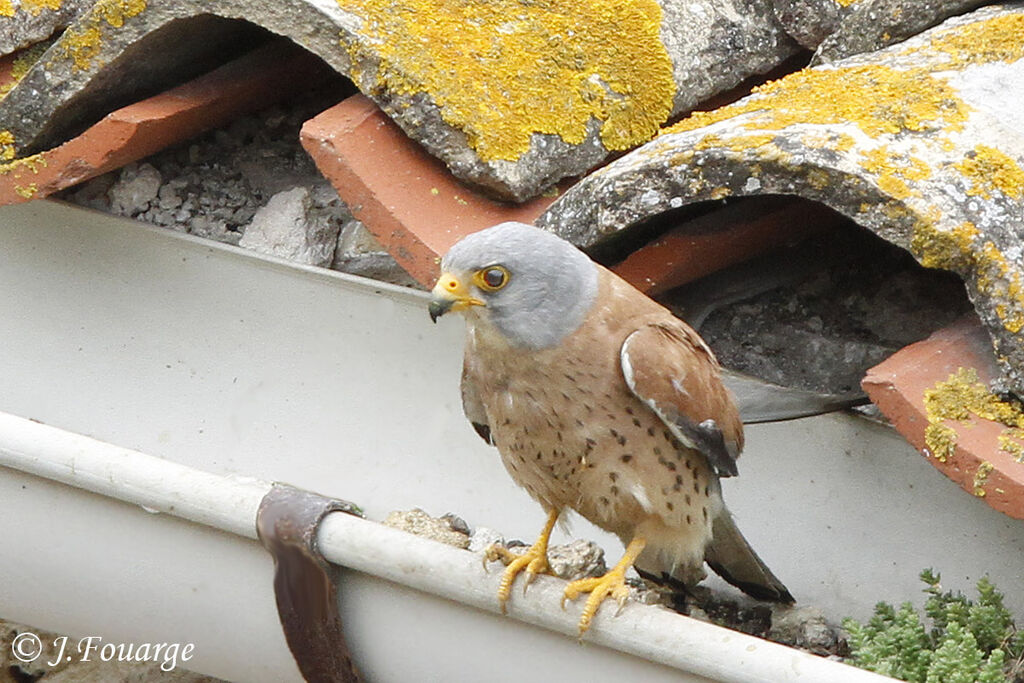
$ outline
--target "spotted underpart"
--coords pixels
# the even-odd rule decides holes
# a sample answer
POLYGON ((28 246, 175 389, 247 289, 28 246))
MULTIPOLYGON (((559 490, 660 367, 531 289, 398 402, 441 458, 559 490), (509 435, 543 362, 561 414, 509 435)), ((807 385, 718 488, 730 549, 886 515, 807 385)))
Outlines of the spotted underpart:
MULTIPOLYGON (((571 508, 599 526, 619 536, 627 544, 642 525, 650 543, 637 565, 660 569, 664 564, 701 564, 714 520, 723 509, 718 479, 704 455, 681 442, 666 423, 629 389, 620 365, 619 351, 626 337, 651 313, 598 308, 556 349, 519 350, 509 346, 484 320, 469 327, 467 344, 472 351, 466 365, 466 384, 477 389, 492 438, 510 475, 547 509, 571 508), (589 350, 603 347, 613 352, 596 356, 589 350)), ((623 284, 602 269, 599 279, 599 298, 623 284)))

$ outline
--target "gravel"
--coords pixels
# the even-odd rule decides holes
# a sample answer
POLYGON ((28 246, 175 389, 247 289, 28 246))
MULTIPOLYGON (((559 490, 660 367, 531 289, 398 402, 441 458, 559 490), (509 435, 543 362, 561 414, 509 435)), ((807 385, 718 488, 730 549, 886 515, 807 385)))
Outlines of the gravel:
POLYGON ((725 366, 776 384, 827 393, 843 394, 857 390, 865 371, 904 346, 924 338, 972 310, 962 282, 954 274, 920 267, 909 254, 856 226, 851 226, 803 242, 790 249, 770 254, 753 263, 741 265, 665 295, 663 301, 685 319, 694 316, 691 301, 709 299, 702 295, 712 289, 741 292, 698 313, 699 331, 725 366))
POLYGON ((299 143, 299 132, 304 122, 339 101, 344 94, 328 88, 238 119, 225 126, 64 191, 60 196, 73 203, 224 243, 243 246, 300 263, 326 267, 407 286, 417 286, 342 201, 299 143))

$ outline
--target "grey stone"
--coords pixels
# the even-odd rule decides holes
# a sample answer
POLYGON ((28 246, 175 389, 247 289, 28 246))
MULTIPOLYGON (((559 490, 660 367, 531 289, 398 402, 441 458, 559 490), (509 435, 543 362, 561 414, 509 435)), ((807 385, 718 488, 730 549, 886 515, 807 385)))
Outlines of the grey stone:
POLYGON ((419 287, 415 280, 398 264, 388 251, 384 248, 361 222, 350 216, 341 227, 336 250, 331 267, 337 270, 360 276, 411 287, 419 287))
POLYGON ((111 206, 109 191, 117 179, 117 173, 107 173, 71 189, 64 195, 65 199, 77 204, 102 211, 111 212, 111 206))
POLYGON ((0 16, 0 55, 6 55, 44 40, 63 29, 93 4, 95 0, 59 0, 57 10, 46 7, 37 2, 30 3, 27 8, 21 0, 12 0, 13 16, 0 16))
POLYGON ((770 640, 802 649, 821 655, 828 655, 835 652, 840 641, 839 629, 829 624, 820 609, 812 606, 798 606, 796 607, 781 607, 773 609, 771 628, 767 636, 770 640))
POLYGON ((1008 387, 1024 396, 1024 255, 1020 246, 1024 236, 1024 127, 1021 123, 1019 94, 1024 88, 1024 58, 982 48, 991 40, 1014 41, 1005 31, 1005 21, 1024 16, 1024 6, 992 6, 949 21, 899 45, 799 72, 723 109, 687 121, 580 181, 538 219, 538 223, 586 249, 637 223, 694 202, 757 194, 796 195, 825 204, 911 254, 926 267, 950 270, 965 280, 967 292, 991 338, 1008 387), (950 49, 947 44, 966 35, 978 51, 950 49))
MULTIPOLYGON (((426 24, 396 29, 390 24, 407 16, 387 11, 371 16, 365 6, 345 8, 312 0, 283 0, 273 3, 226 0, 213 4, 196 0, 150 0, 145 5, 119 4, 117 13, 98 7, 80 16, 0 104, 0 127, 12 132, 19 155, 54 146, 112 110, 162 86, 192 77, 225 57, 229 45, 251 45, 264 38, 252 25, 289 38, 353 81, 419 143, 446 163, 458 177, 502 198, 520 201, 537 195, 562 178, 583 173, 615 151, 634 146, 656 134, 658 125, 754 75, 769 71, 798 49, 778 24, 769 0, 656 0, 661 17, 659 35, 644 36, 639 29, 623 32, 608 14, 579 12, 568 25, 565 16, 536 4, 523 5, 523 15, 536 18, 518 30, 483 2, 465 6, 486 14, 491 27, 476 36, 494 49, 479 46, 464 51, 466 61, 435 72, 415 49, 403 53, 395 46, 415 46, 416 40, 392 40, 392 35, 422 29, 426 24), (530 78, 559 97, 566 96, 565 115, 542 117, 552 100, 533 103, 531 86, 515 92, 515 85, 530 78), (545 30, 551 38, 532 55, 505 40, 529 40, 545 30), (575 49, 575 64, 562 56, 557 46, 592 36, 594 44, 575 49), (497 125, 505 126, 492 147, 486 144, 497 125), (478 106, 483 93, 495 93, 488 105, 478 106), (607 69, 625 68, 625 75, 608 75, 607 69), (512 75, 512 87, 500 79, 512 75)), ((641 17, 638 25, 645 26, 652 3, 609 3, 605 9, 641 17)), ((466 27, 465 17, 432 17, 431 25, 444 19, 466 27)))
POLYGON ((987 0, 862 0, 850 5, 830 35, 824 38, 815 57, 816 62, 828 63, 856 54, 874 51, 902 41, 936 25, 946 19, 988 4, 987 0))
POLYGON ((817 48, 839 25, 843 7, 834 0, 773 0, 773 9, 777 19, 791 37, 804 47, 812 50, 817 48))
POLYGON ((640 578, 627 576, 626 580, 629 587, 629 599, 640 604, 651 605, 667 605, 672 603, 672 596, 671 591, 663 589, 653 583, 640 578))
MULTIPOLYGON (((263 226, 262 234, 265 240, 257 247, 252 247, 257 250, 275 255, 273 248, 279 248, 282 254, 291 253, 288 249, 295 249, 299 257, 308 255, 309 250, 302 247, 306 246, 301 243, 301 239, 292 234, 274 233, 275 229, 285 230, 281 222, 275 222, 275 216, 268 216, 267 222, 263 226), (290 243, 289 238, 296 240, 290 243), (279 240, 274 242, 275 237, 279 240)), ((193 235, 231 244, 238 244, 241 236, 237 233, 229 231, 225 220, 213 216, 201 214, 192 218, 187 232, 193 235)))
POLYGON ((600 577, 607 571, 603 549, 594 542, 578 539, 566 544, 550 546, 548 550, 548 561, 552 574, 560 578, 570 581, 590 577, 600 577))
POLYGON ((389 514, 382 524, 462 549, 468 548, 471 540, 467 534, 453 530, 447 520, 433 517, 418 508, 408 511, 395 511, 389 514))
POLYGON ((492 545, 505 545, 505 537, 493 529, 487 527, 479 526, 473 530, 467 549, 475 553, 483 553, 486 549, 492 545))
MULTIPOLYGON (((230 244, 239 244, 243 231, 266 201, 284 191, 303 186, 308 192, 308 199, 300 209, 318 226, 327 226, 317 257, 318 265, 328 265, 337 270, 409 287, 419 286, 350 212, 298 143, 299 126, 314 112, 319 111, 333 95, 330 91, 293 102, 286 111, 278 107, 243 117, 188 144, 153 155, 140 164, 130 164, 120 170, 97 177, 65 192, 62 197, 76 203, 230 244), (337 229, 340 239, 330 237, 337 229)), ((278 245, 276 254, 290 259, 291 251, 278 245)), ((309 258, 310 252, 298 247, 297 258, 309 258)))
POLYGON ((818 50, 813 63, 825 63, 860 53, 874 51, 902 41, 934 26, 946 19, 990 3, 985 0, 859 0, 855 2, 840 3, 835 0, 773 0, 773 7, 776 17, 787 33, 807 49, 818 50))
MULTIPOLYGON (((763 256, 664 294, 660 300, 697 328, 724 366, 778 385, 772 389, 772 403, 779 401, 781 386, 847 396, 856 391, 866 371, 900 348, 929 336, 934 330, 952 323, 972 310, 961 281, 942 271, 922 268, 908 253, 848 222, 785 249, 776 249, 763 256), (693 305, 698 302, 711 304, 703 309, 693 305), (717 292, 728 294, 715 302, 717 292)), ((744 418, 747 391, 741 386, 731 387, 744 418)), ((749 205, 763 204, 759 199, 747 199, 749 205)))
POLYGON ((146 162, 141 164, 129 164, 122 169, 119 180, 110 188, 109 193, 112 211, 125 216, 136 216, 146 211, 159 195, 162 179, 160 172, 154 167, 146 162))
POLYGON ((296 187, 273 196, 265 206, 256 211, 251 223, 247 226, 239 243, 243 247, 296 262, 318 266, 329 266, 332 261, 338 237, 339 226, 313 204, 309 190, 304 187, 296 187))
POLYGON ((470 530, 468 525, 464 519, 452 513, 447 513, 440 518, 447 522, 451 530, 466 535, 468 538, 470 535, 470 530))

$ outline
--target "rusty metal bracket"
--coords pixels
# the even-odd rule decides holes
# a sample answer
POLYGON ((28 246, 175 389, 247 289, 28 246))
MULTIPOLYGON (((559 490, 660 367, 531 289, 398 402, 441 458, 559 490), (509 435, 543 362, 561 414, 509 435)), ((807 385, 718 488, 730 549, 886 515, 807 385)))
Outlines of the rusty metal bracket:
POLYGON ((323 557, 317 546, 317 532, 322 519, 331 512, 340 511, 362 517, 361 513, 355 505, 282 484, 276 484, 262 499, 257 516, 257 531, 260 541, 273 557, 275 565, 274 588, 279 617, 290 650, 304 679, 312 683, 358 683, 361 679, 352 659, 345 639, 337 602, 337 589, 331 566, 323 557))

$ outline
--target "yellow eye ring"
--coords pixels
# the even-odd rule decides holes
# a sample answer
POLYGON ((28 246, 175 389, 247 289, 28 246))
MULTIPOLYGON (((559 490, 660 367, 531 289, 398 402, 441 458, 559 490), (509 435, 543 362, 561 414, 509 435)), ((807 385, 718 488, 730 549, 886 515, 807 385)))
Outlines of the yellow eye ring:
POLYGON ((491 265, 476 272, 473 277, 474 284, 482 290, 490 292, 498 291, 507 285, 510 279, 510 274, 507 269, 499 265, 491 265))

